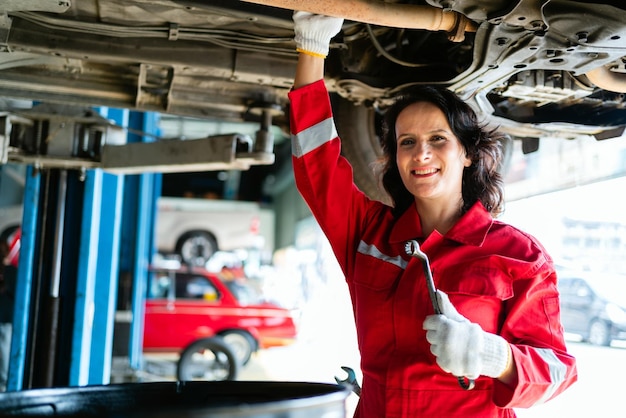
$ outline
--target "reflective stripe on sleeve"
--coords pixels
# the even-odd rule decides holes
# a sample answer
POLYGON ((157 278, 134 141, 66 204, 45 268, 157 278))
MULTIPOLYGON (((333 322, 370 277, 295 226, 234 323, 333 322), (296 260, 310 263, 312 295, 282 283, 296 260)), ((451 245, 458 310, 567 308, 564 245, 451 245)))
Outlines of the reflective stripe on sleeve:
POLYGON ((561 362, 555 354, 553 350, 545 348, 535 348, 535 350, 546 363, 549 368, 551 380, 551 384, 546 390, 544 394, 535 404, 536 405, 544 403, 550 399, 565 380, 567 371, 567 366, 561 362))
POLYGON ((331 117, 304 130, 297 134, 292 134, 291 138, 292 146, 292 155, 298 158, 319 147, 337 137, 338 137, 334 121, 331 117))
POLYGON ((399 256, 393 257, 386 255, 381 252, 372 244, 368 244, 363 241, 362 240, 359 244, 357 251, 362 254, 374 257, 382 261, 390 263, 402 269, 405 269, 408 263, 408 262, 403 259, 399 256))

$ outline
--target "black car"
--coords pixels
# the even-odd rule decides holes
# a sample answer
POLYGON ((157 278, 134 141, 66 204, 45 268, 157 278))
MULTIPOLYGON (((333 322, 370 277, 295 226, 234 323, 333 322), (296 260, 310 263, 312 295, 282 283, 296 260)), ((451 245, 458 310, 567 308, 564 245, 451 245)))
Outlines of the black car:
POLYGON ((561 317, 565 332, 580 335, 583 340, 595 345, 609 346, 613 340, 626 340, 626 277, 596 273, 592 275, 588 273, 560 273, 558 285, 561 301, 561 317))
MULTIPOLYGON (((0 19, 3 35, 0 44, 0 94, 10 112, 13 98, 50 103, 113 107, 235 122, 271 123, 284 132, 288 132, 288 93, 294 80, 296 57, 292 17, 293 8, 346 18, 341 33, 333 39, 326 65, 326 82, 333 97, 335 118, 345 154, 354 166, 356 184, 367 194, 382 199, 371 164, 380 154, 378 119, 395 93, 415 84, 443 84, 471 103, 482 118, 500 127, 521 144, 525 153, 536 151, 543 136, 573 138, 583 134, 603 139, 621 136, 626 124, 626 5, 623 0, 541 0, 407 0, 399 1, 363 0, 330 2, 281 0, 208 1, 139 0, 11 1, 0 5, 0 19)), ((290 161, 289 157, 277 152, 277 163, 290 161)), ((25 153, 36 152, 23 145, 25 153)), ((281 142, 288 152, 288 141, 281 142)))

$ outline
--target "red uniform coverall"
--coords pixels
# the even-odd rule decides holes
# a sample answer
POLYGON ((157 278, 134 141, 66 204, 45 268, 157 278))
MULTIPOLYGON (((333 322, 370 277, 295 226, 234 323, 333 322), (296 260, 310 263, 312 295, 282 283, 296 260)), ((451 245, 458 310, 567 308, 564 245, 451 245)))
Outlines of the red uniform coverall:
POLYGON ((354 186, 351 166, 340 154, 340 141, 337 136, 327 91, 322 80, 290 92, 293 165, 297 187, 329 240, 347 281, 353 306, 363 375, 362 392, 355 417, 514 417, 513 407, 529 407, 546 401, 563 391, 577 379, 575 359, 567 354, 561 324, 555 272, 550 258, 535 239, 511 226, 494 220, 481 204, 477 202, 444 236, 436 231, 427 237, 423 236, 417 211, 414 205, 396 220, 392 215, 390 207, 368 198, 354 186), (517 383, 511 388, 490 377, 478 377, 474 390, 466 391, 459 386, 456 378, 439 367, 430 351, 422 326, 425 317, 433 313, 420 261, 405 254, 405 241, 416 239, 429 257, 436 287, 446 292, 459 313, 489 332, 499 334, 510 342, 519 377, 517 383))

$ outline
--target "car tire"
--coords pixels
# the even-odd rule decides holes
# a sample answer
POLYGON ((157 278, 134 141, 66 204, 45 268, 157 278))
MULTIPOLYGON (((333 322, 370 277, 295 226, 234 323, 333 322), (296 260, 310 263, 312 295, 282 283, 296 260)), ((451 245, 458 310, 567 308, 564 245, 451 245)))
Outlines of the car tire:
POLYGON ((210 258, 218 250, 216 238, 209 233, 204 231, 193 231, 185 234, 179 239, 176 248, 177 255, 180 256, 182 262, 189 265, 204 267, 210 258))
POLYGON ((239 370, 239 363, 233 351, 227 343, 220 337, 213 337, 195 341, 183 350, 177 364, 177 380, 182 381, 198 380, 207 381, 219 381, 236 380, 239 370))
POLYGON ((332 99, 333 111, 338 134, 341 139, 342 153, 352 166, 354 181, 358 188, 371 198, 377 200, 389 203, 390 198, 379 183, 378 169, 375 163, 384 154, 380 145, 380 137, 381 117, 373 109, 362 105, 358 106, 348 100, 333 94, 332 99))
POLYGON ((13 236, 20 226, 18 225, 15 225, 8 227, 3 231, 0 234, 0 242, 7 244, 9 244, 13 236))
POLYGON ((257 344, 254 338, 248 332, 237 330, 224 332, 220 335, 224 341, 233 351, 238 360, 239 364, 246 365, 257 348, 257 344))
POLYGON ((590 324, 588 336, 588 342, 594 345, 603 346, 610 346, 611 341, 610 328, 610 324, 604 321, 600 320, 594 320, 590 324))

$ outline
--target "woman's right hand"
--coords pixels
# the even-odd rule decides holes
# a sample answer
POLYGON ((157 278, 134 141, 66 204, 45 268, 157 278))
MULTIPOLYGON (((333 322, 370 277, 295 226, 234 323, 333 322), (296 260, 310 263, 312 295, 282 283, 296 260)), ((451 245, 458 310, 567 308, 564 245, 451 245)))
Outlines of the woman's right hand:
POLYGON ((344 19, 340 18, 314 14, 301 11, 294 11, 293 18, 295 35, 294 40, 296 44, 298 52, 322 58, 324 58, 328 55, 330 42, 333 37, 338 34, 342 27, 344 19))

